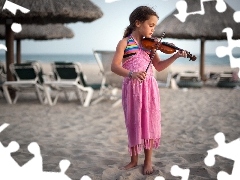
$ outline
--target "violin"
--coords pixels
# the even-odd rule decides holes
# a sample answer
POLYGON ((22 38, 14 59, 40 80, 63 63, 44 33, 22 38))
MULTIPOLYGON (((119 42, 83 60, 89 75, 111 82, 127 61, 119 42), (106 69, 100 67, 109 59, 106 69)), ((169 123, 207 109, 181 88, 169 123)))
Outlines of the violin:
MULTIPOLYGON (((171 54, 175 52, 176 52, 176 50, 184 51, 184 50, 173 45, 166 42, 155 42, 157 41, 153 38, 146 38, 142 39, 142 46, 147 49, 152 50, 154 49, 159 50, 164 53, 167 54, 171 54)), ((189 61, 194 61, 198 58, 196 56, 191 54, 190 52, 186 51, 187 53, 187 58, 189 58, 189 61)))

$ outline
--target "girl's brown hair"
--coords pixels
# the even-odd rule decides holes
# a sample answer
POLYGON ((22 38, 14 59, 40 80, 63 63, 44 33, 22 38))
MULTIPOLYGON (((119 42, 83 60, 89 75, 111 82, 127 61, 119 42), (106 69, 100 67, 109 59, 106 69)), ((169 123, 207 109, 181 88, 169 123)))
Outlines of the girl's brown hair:
POLYGON ((135 24, 137 20, 141 22, 143 22, 149 19, 149 17, 153 15, 157 17, 158 18, 159 18, 157 14, 152 8, 145 6, 140 6, 138 7, 130 14, 129 19, 130 25, 126 28, 124 33, 123 38, 128 37, 136 27, 135 24))

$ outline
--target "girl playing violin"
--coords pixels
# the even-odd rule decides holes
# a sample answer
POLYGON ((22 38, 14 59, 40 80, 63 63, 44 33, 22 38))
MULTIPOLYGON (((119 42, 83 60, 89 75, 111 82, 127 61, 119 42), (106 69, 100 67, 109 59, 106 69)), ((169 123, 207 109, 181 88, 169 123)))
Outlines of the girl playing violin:
MULTIPOLYGON (((124 77, 122 88, 122 101, 128 138, 128 147, 131 158, 130 162, 122 168, 127 170, 138 165, 138 155, 143 149, 144 151, 145 157, 143 169, 143 175, 153 173, 152 160, 152 152, 153 148, 158 148, 160 144, 161 132, 161 121, 160 98, 158 85, 156 80, 153 75, 153 71, 152 64, 146 72, 145 71, 150 61, 151 51, 143 48, 141 42, 144 37, 150 38, 152 35, 157 24, 159 18, 156 12, 152 9, 146 6, 137 7, 129 16, 130 25, 126 29, 122 40, 120 40, 116 48, 116 51, 112 61, 111 68, 112 71, 117 74, 124 77)), ((161 61, 159 56, 156 54, 152 61, 154 67, 158 72, 164 69, 174 62, 178 57, 186 57, 187 55, 185 51, 178 51, 168 59, 161 61)))

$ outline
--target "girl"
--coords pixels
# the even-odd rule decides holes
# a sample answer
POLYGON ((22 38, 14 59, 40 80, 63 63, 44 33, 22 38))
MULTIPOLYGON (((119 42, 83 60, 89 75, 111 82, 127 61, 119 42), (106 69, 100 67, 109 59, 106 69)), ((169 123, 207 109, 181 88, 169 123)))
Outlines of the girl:
MULTIPOLYGON (((157 24, 158 18, 159 18, 156 12, 152 9, 146 6, 137 7, 129 16, 130 25, 126 29, 122 40, 120 40, 116 48, 116 51, 111 64, 111 70, 118 75, 125 77, 122 86, 122 103, 125 117, 125 121, 128 137, 128 146, 131 158, 131 162, 122 168, 129 169, 136 166, 138 162, 138 155, 144 148, 145 157, 143 169, 143 174, 150 174, 153 172, 151 156, 152 158, 152 148, 159 148, 161 133, 161 128, 160 99, 158 85, 156 80, 153 75, 153 70, 151 65, 146 73, 145 71, 150 61, 150 52, 141 46, 141 40, 145 37, 150 38, 152 35, 157 24)), ((158 55, 156 54, 152 62, 153 65, 157 71, 161 71, 167 67, 179 57, 186 57, 186 51, 179 51, 165 61, 161 61, 158 55)))

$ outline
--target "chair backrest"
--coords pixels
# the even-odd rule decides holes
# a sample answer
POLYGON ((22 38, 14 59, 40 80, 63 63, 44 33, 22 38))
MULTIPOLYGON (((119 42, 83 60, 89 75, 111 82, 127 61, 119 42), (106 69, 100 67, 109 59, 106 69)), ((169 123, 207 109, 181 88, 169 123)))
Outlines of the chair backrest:
POLYGON ((17 81, 26 80, 33 80, 43 82, 42 75, 42 71, 40 65, 36 62, 31 62, 27 63, 15 64, 10 64, 10 69, 17 81))
POLYGON ((201 81, 201 78, 198 72, 196 71, 186 71, 184 72, 178 74, 180 75, 178 75, 176 80, 178 81, 176 82, 183 81, 195 81, 193 82, 201 81))
POLYGON ((121 88, 122 84, 122 82, 123 78, 117 75, 111 71, 111 64, 115 51, 107 51, 93 50, 93 53, 98 64, 101 72, 104 77, 105 75, 106 80, 106 84, 108 84, 115 87, 121 88))
POLYGON ((71 62, 54 62, 52 65, 54 74, 55 74, 57 80, 79 80, 80 77, 79 76, 81 72, 81 68, 80 64, 75 63, 71 62))
POLYGON ((5 67, 3 63, 1 61, 0 63, 0 74, 5 73, 7 73, 5 71, 5 67))
POLYGON ((234 81, 233 74, 233 72, 222 72, 224 73, 220 73, 218 80, 219 81, 229 82, 234 81))
POLYGON ((0 82, 2 82, 6 81, 6 71, 4 63, 0 62, 0 82))

